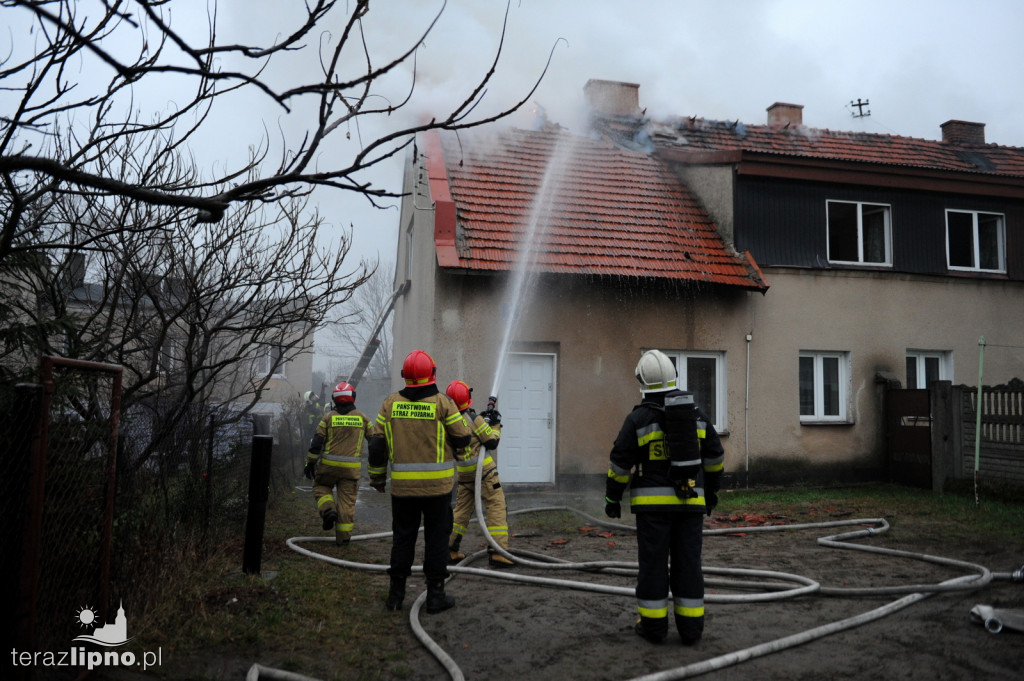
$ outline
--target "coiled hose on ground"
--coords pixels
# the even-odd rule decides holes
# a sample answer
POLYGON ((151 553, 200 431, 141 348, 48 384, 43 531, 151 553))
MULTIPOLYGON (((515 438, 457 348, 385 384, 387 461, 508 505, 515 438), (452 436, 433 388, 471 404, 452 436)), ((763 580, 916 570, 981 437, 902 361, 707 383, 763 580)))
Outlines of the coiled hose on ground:
MULTIPOLYGON (((1018 573, 994 573, 984 566, 955 559, 848 542, 855 539, 883 534, 890 529, 885 518, 859 518, 818 523, 705 529, 705 536, 741 532, 772 532, 857 526, 861 529, 819 538, 816 543, 826 547, 914 559, 963 570, 968 574, 939 583, 853 588, 823 587, 816 581, 800 575, 766 570, 704 566, 707 585, 743 589, 762 589, 755 593, 729 594, 707 593, 704 601, 711 603, 742 603, 781 600, 812 593, 828 596, 850 596, 905 595, 885 605, 858 615, 696 663, 635 678, 629 681, 666 681, 697 676, 790 648, 888 616, 938 592, 963 591, 981 588, 995 579, 1020 580, 1015 577, 1018 573)), ((490 549, 521 565, 549 570, 633 575, 638 567, 636 563, 617 561, 569 562, 526 551, 508 552, 496 542, 487 529, 480 493, 482 466, 478 466, 475 490, 476 519, 490 549)), ((472 554, 448 569, 453 575, 466 574, 508 581, 625 596, 635 596, 635 589, 579 580, 532 576, 470 567, 471 563, 487 553, 483 550, 472 554)), ((464 681, 464 675, 452 658, 430 638, 420 623, 419 614, 427 592, 422 592, 410 608, 410 623, 415 636, 444 667, 453 681, 464 681)), ((301 554, 346 568, 384 572, 388 566, 339 559, 305 548, 299 544, 334 541, 332 537, 295 537, 287 540, 288 547, 301 554)), ((567 506, 546 506, 513 511, 508 514, 572 511, 592 523, 615 529, 635 531, 634 526, 602 520, 567 506)), ((391 537, 391 532, 352 536, 353 542, 391 537)), ((422 572, 422 566, 414 566, 413 572, 422 572)))

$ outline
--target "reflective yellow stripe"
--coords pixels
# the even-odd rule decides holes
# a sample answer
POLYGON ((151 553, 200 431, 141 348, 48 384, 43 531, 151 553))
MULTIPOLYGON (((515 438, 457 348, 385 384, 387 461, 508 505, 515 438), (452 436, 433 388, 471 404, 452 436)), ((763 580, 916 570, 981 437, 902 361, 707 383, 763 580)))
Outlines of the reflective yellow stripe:
POLYGON ((395 471, 393 468, 391 476, 393 480, 437 479, 454 476, 454 471, 451 469, 432 471, 395 471))
POLYGON ((656 495, 646 496, 638 495, 632 496, 630 502, 632 506, 657 505, 693 505, 702 506, 706 505, 705 498, 701 496, 683 499, 674 494, 670 495, 656 495))
POLYGON ((349 523, 345 524, 340 523, 336 524, 336 529, 343 532, 351 532, 354 528, 354 523, 349 523))
POLYGON ((389 457, 389 460, 393 462, 394 458, 393 457, 394 446, 393 445, 393 430, 390 422, 388 420, 384 425, 385 437, 386 439, 389 457))
POLYGON ((636 495, 631 497, 631 505, 635 506, 640 505, 684 505, 684 500, 674 494, 672 495, 660 495, 644 496, 636 495))
POLYGON ((318 508, 322 506, 326 503, 333 503, 334 499, 332 495, 328 494, 317 499, 317 506, 318 508))
POLYGON ((508 535, 508 527, 494 526, 488 526, 488 530, 491 535, 508 535))
MULTIPOLYGON (((479 457, 464 463, 464 465, 457 465, 457 469, 460 473, 471 472, 475 472, 479 457)), ((493 457, 487 456, 483 462, 485 467, 493 463, 493 457)))
POLYGON ((661 430, 656 428, 656 423, 653 430, 651 426, 637 431, 638 445, 642 447, 650 442, 659 441, 664 439, 664 432, 661 430))
POLYGON ((623 484, 628 483, 630 479, 630 475, 627 473, 623 475, 616 474, 615 470, 609 469, 607 477, 615 481, 623 484))
POLYGON ((638 612, 642 617, 653 618, 653 619, 666 618, 668 614, 668 610, 667 606, 656 608, 647 608, 642 606, 638 606, 638 612))
POLYGON ((330 460, 325 457, 322 461, 323 464, 330 466, 346 468, 361 468, 361 461, 358 460, 354 462, 350 461, 338 461, 330 460))
POLYGON ((441 422, 437 422, 436 427, 437 432, 436 435, 436 444, 435 461, 439 463, 445 460, 445 436, 446 432, 444 426, 441 422))
POLYGON ((674 611, 677 616, 699 618, 704 616, 705 612, 703 598, 674 598, 674 611))

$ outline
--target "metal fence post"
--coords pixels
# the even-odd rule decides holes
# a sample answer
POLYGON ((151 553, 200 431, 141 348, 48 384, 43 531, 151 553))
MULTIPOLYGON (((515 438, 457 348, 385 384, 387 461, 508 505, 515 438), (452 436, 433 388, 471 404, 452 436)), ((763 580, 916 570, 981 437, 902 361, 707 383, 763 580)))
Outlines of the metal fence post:
POLYGON ((245 539, 243 558, 243 572, 247 574, 259 574, 261 569, 262 546, 265 524, 266 508, 269 495, 269 488, 273 437, 268 435, 254 435, 252 442, 252 454, 250 467, 248 511, 246 520, 245 539))
MULTIPOLYGON (((41 407, 43 387, 38 384, 17 384, 15 388, 15 411, 10 422, 12 439, 0 457, 5 475, 18 482, 10 488, 4 499, 5 521, 11 531, 3 543, 3 573, 17 580, 3 594, 4 611, 8 613, 3 628, 3 640, 13 642, 21 651, 35 651, 35 623, 38 588, 42 515, 43 487, 45 483, 45 456, 36 445, 40 434, 41 407)), ((15 671, 15 679, 28 679, 31 671, 22 667, 15 671)))

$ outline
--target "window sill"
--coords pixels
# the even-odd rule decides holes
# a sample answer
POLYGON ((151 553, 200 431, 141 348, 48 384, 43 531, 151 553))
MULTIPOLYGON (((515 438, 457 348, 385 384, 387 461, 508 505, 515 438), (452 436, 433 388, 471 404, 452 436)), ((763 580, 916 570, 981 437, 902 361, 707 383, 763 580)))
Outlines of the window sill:
POLYGON ((855 421, 849 420, 840 421, 832 420, 800 420, 800 426, 850 426, 855 425, 855 421))
POLYGON ((835 269, 861 270, 872 271, 893 271, 894 267, 892 263, 877 263, 857 262, 835 261, 828 261, 828 269, 835 269))

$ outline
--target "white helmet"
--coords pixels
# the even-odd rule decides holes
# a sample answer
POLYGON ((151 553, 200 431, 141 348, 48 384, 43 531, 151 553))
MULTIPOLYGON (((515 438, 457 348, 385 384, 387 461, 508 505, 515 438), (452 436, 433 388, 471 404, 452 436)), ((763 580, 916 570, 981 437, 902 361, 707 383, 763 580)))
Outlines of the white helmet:
POLYGON ((642 392, 662 392, 676 389, 676 370, 671 360, 662 351, 654 349, 646 351, 641 357, 636 367, 635 374, 637 379, 641 385, 642 392))

